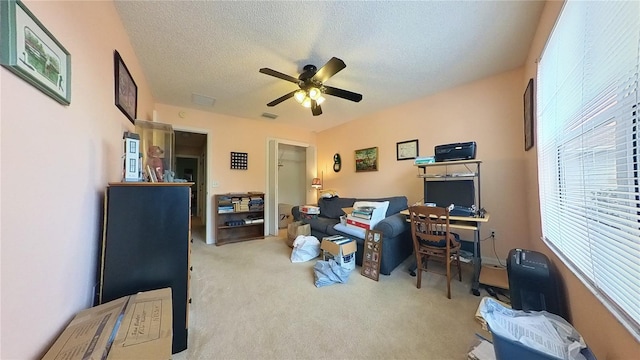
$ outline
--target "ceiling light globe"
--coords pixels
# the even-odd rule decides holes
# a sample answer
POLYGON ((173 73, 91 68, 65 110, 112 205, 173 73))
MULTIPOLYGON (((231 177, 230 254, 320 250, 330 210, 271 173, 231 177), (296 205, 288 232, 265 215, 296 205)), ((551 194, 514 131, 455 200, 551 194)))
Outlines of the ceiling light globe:
POLYGON ((314 87, 313 87, 308 90, 309 96, 311 99, 316 100, 321 96, 321 93, 319 89, 314 87))
POLYGON ((302 104, 306 96, 305 92, 303 90, 299 90, 295 92, 294 96, 295 100, 299 103, 302 104))
POLYGON ((302 105, 303 106, 307 108, 310 108, 311 106, 311 99, 308 97, 307 97, 303 100, 302 105))
POLYGON ((316 100, 317 105, 318 105, 322 104, 325 100, 326 99, 322 96, 319 96, 316 100))

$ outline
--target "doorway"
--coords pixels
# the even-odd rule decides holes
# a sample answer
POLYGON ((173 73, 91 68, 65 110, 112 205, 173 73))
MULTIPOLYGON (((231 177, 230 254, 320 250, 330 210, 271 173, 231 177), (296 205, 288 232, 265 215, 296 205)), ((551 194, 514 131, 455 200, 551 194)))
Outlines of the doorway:
POLYGON ((307 144, 277 139, 268 139, 267 190, 265 196, 265 235, 278 235, 281 224, 281 209, 287 209, 291 206, 313 203, 311 199, 315 197, 315 191, 312 194, 311 181, 316 175, 316 148, 307 144))
POLYGON ((191 187, 191 204, 192 226, 206 226, 207 222, 206 196, 207 173, 206 169, 207 139, 207 134, 187 131, 175 130, 175 143, 176 165, 175 174, 176 178, 185 180, 194 184, 191 187))

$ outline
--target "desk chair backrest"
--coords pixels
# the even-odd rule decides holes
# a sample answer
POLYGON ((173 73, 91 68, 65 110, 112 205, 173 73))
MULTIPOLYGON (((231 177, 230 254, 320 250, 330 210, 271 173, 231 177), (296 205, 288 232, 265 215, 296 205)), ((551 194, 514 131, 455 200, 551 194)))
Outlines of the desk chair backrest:
POLYGON ((449 210, 445 208, 422 206, 411 206, 409 209, 412 235, 418 271, 417 287, 420 288, 422 271, 432 271, 427 269, 427 261, 435 258, 440 262, 444 263, 446 267, 446 273, 436 272, 447 276, 448 297, 450 298, 450 282, 451 276, 450 265, 453 264, 457 266, 460 280, 461 280, 461 270, 458 255, 460 244, 455 237, 450 231, 449 210))

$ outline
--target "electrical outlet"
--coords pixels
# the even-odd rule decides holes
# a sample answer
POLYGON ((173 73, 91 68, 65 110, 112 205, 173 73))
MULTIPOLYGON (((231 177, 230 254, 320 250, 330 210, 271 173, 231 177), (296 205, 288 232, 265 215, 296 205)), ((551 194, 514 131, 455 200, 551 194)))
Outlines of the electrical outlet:
POLYGON ((491 235, 490 233, 490 237, 494 238, 495 240, 496 236, 496 230, 494 229, 490 229, 491 235))

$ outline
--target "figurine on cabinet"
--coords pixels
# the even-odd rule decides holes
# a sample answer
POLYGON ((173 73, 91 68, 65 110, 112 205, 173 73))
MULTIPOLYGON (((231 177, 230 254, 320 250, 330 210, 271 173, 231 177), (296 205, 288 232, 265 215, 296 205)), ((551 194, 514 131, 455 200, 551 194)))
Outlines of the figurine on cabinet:
POLYGON ((164 167, 163 160, 161 157, 164 152, 160 147, 155 145, 149 146, 147 155, 148 157, 147 162, 147 166, 151 168, 158 182, 162 182, 164 174, 164 167))

